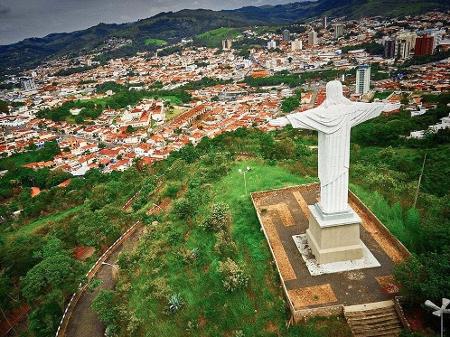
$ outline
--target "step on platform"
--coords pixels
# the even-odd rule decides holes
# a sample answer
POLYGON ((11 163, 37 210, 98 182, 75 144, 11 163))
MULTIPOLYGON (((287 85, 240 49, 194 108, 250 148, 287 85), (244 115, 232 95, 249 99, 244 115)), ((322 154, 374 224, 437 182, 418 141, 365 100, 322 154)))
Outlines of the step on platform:
POLYGON ((371 303, 360 305, 344 306, 344 315, 355 337, 398 337, 403 327, 401 322, 395 309, 393 301, 385 301, 381 302, 371 303))

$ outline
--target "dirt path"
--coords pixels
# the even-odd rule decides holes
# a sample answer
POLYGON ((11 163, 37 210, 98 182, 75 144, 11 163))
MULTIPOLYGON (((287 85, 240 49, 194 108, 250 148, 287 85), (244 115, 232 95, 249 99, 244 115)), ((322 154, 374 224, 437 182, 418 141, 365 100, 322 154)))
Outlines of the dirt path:
MULTIPOLYGON (((114 284, 112 276, 112 267, 109 265, 103 264, 97 273, 96 278, 102 280, 102 284, 92 292, 88 291, 83 292, 70 318, 65 335, 69 337, 104 337, 104 328, 105 328, 96 315, 90 307, 92 302, 101 289, 112 289, 114 284)), ((124 250, 130 249, 136 245, 142 232, 142 228, 138 228, 129 238, 116 249, 106 261, 106 263, 114 265, 117 261, 119 253, 124 250)))

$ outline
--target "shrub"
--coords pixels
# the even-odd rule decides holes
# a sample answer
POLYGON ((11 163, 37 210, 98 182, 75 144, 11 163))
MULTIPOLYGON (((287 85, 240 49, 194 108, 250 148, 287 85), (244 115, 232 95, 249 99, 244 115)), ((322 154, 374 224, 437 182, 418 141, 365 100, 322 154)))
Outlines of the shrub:
POLYGON ((219 263, 219 271, 222 275, 222 279, 223 285, 226 291, 233 292, 239 289, 245 288, 248 284, 249 278, 245 273, 242 267, 236 263, 236 262, 229 258, 224 261, 219 263))
POLYGON ((216 242, 214 246, 214 249, 218 254, 223 255, 231 255, 235 253, 237 249, 236 245, 233 241, 230 235, 226 232, 222 230, 215 234, 216 242))
POLYGON ((178 293, 171 295, 168 301, 168 311, 173 314, 179 311, 182 307, 184 303, 182 298, 180 294, 178 293))
POLYGON ((192 208, 191 204, 188 199, 184 198, 180 198, 174 202, 173 210, 175 215, 179 218, 185 220, 194 214, 193 207, 192 208))
POLYGON ((107 326, 111 326, 110 330, 114 330, 113 327, 114 325, 115 327, 118 320, 118 312, 114 304, 114 291, 102 289, 93 301, 91 307, 98 315, 100 320, 107 326))
POLYGON ((181 184, 179 183, 169 183, 166 188, 163 194, 165 196, 173 199, 174 198, 175 198, 177 194, 180 190, 181 188, 181 184))
POLYGON ((212 205, 212 211, 209 217, 205 221, 202 225, 204 228, 209 229, 215 231, 223 230, 227 230, 231 222, 231 216, 228 204, 222 203, 217 203, 212 205))
POLYGON ((185 263, 192 263, 196 261, 199 255, 199 249, 197 248, 190 249, 182 248, 179 254, 182 258, 185 263))

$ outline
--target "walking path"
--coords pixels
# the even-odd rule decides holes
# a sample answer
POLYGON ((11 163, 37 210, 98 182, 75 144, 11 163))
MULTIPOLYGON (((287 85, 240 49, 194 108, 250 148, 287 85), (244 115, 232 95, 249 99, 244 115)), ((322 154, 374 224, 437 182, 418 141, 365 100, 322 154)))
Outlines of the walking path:
POLYGON ((90 307, 93 300, 102 289, 113 289, 114 281, 112 275, 112 265, 116 264, 119 255, 121 251, 129 249, 136 245, 142 232, 142 227, 137 229, 134 233, 113 252, 109 258, 104 261, 108 264, 102 264, 95 277, 102 281, 102 284, 93 291, 85 291, 77 302, 69 320, 65 336, 72 337, 104 337, 104 327, 93 310, 90 307))

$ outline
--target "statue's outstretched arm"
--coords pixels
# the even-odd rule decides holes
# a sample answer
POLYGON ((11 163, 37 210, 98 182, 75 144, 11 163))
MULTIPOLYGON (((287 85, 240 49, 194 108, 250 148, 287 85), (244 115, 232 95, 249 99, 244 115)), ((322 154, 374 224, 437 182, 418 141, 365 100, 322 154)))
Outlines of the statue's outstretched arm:
POLYGON ((365 103, 360 102, 356 103, 353 103, 355 110, 352 115, 352 126, 355 126, 368 120, 379 116, 383 112, 388 112, 393 111, 399 109, 400 105, 399 104, 379 103, 365 103))
POLYGON ((290 121, 285 117, 281 117, 279 118, 273 119, 269 121, 269 125, 277 127, 282 127, 286 126, 290 124, 290 121))

